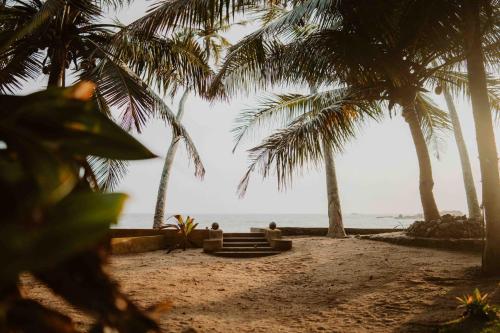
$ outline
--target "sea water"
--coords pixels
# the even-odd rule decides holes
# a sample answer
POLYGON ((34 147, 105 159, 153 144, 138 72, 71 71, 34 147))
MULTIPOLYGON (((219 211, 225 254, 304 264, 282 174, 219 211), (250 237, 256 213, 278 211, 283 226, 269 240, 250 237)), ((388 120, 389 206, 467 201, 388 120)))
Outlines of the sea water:
MULTIPOLYGON (((226 232, 249 232, 251 227, 267 227, 271 221, 276 222, 277 226, 288 227, 328 227, 328 216, 320 214, 190 214, 195 220, 199 224, 197 228, 203 228, 210 227, 213 222, 217 222, 222 230, 226 232)), ((356 228, 405 228, 411 224, 416 219, 397 219, 392 217, 360 214, 348 214, 343 216, 345 227, 356 228)), ((124 214, 120 219, 118 225, 114 226, 116 228, 151 228, 153 223, 153 214, 131 213, 133 214, 124 214)), ((166 223, 175 223, 175 219, 171 219, 166 223)))

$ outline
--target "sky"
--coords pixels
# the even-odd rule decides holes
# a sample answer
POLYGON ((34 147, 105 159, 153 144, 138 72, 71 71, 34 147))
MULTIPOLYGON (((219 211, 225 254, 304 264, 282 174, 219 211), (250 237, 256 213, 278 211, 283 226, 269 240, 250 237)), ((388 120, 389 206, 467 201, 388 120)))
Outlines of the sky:
MULTIPOLYGON (((327 214, 326 187, 324 169, 311 167, 295 177, 291 186, 285 191, 278 191, 276 178, 272 176, 263 180, 259 174, 253 174, 246 196, 242 199, 237 197, 236 188, 248 165, 246 150, 259 142, 259 138, 247 141, 233 155, 232 150, 234 142, 231 132, 235 118, 241 110, 256 105, 257 99, 262 93, 283 92, 278 86, 276 90, 236 97, 228 103, 215 102, 209 103, 195 96, 189 96, 183 121, 199 151, 207 173, 203 181, 195 178, 193 165, 189 161, 182 144, 177 152, 172 170, 167 197, 167 209, 168 213, 193 214, 310 214, 327 214)), ((370 123, 365 126, 355 140, 348 144, 344 152, 335 156, 342 209, 344 213, 384 214, 412 214, 421 212, 418 184, 418 168, 415 150, 408 126, 398 114, 393 119, 387 118, 381 123, 370 123)), ((154 213, 158 185, 163 165, 163 160, 171 140, 170 129, 160 121, 151 121, 143 132, 135 137, 160 157, 152 160, 132 162, 127 175, 117 190, 129 194, 130 198, 125 209, 127 213, 154 213)), ((452 131, 445 134, 446 143, 439 160, 433 157, 432 162, 435 185, 434 191, 439 210, 467 210, 459 158, 452 131)), ((481 199, 479 165, 471 107, 467 101, 458 101, 457 107, 471 161, 478 194, 481 199)), ((136 1, 129 10, 116 14, 125 24, 145 12, 146 2, 136 1)), ((235 41, 249 31, 250 27, 238 27, 228 34, 228 38, 235 41)), ((500 124, 496 123, 497 150, 500 145, 500 124)), ((439 106, 445 107, 443 96, 435 96, 439 106)), ((166 102, 176 108, 177 98, 173 101, 166 97, 166 102)), ((42 79, 36 84, 43 88, 42 79)))

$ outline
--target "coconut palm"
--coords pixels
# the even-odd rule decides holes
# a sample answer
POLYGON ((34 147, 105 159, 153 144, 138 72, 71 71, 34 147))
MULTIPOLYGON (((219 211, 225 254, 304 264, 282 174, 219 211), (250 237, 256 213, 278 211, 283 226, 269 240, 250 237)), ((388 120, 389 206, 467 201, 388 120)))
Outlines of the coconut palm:
POLYGON ((458 151, 461 164, 463 181, 464 181, 465 192, 467 201, 468 213, 469 218, 477 220, 481 220, 482 216, 475 186, 468 151, 464 139, 461 125, 458 113, 456 109, 453 97, 447 84, 444 81, 438 90, 442 90, 453 128, 454 136, 458 151))
MULTIPOLYGON (((344 228, 338 183, 333 150, 331 148, 326 140, 322 140, 323 157, 325 165, 326 186, 327 194, 327 201, 328 203, 327 208, 329 223, 327 234, 328 237, 337 238, 342 238, 346 236, 344 228)), ((317 88, 313 86, 309 89, 311 94, 317 94, 317 88)))
MULTIPOLYGON (((205 26, 201 29, 187 29, 181 34, 186 38, 191 39, 194 43, 198 43, 202 49, 207 60, 212 61, 215 65, 220 63, 222 52, 232 44, 220 33, 228 31, 227 30, 232 26, 226 22, 220 24, 216 23, 215 27, 205 26)), ((178 146, 179 141, 183 138, 179 136, 173 136, 165 158, 161 176, 158 188, 157 198, 153 220, 153 229, 159 229, 165 221, 166 201, 169 180, 174 159, 178 146)), ((177 120, 180 124, 185 111, 185 104, 192 89, 186 86, 179 102, 176 117, 177 120)), ((239 25, 245 25, 244 21, 236 23, 239 25)))
MULTIPOLYGON (((168 184, 175 155, 178 148, 178 144, 181 137, 177 136, 173 136, 166 155, 158 188, 157 198, 153 220, 153 229, 159 229, 165 221, 166 200, 168 184)), ((182 95, 178 105, 176 117, 177 121, 181 122, 185 109, 185 104, 189 94, 189 89, 186 89, 182 95)))
MULTIPOLYGON (((201 176, 204 170, 195 147, 184 128, 176 122, 174 114, 151 87, 155 86, 160 93, 174 92, 179 85, 190 84, 196 91, 204 89, 210 70, 200 46, 190 40, 171 35, 165 38, 154 34, 146 36, 128 30, 116 23, 101 23, 102 13, 111 5, 121 5, 120 2, 69 1, 55 4, 53 0, 24 2, 16 0, 9 0, 0 10, 0 38, 15 41, 0 52, 0 91, 14 91, 20 88, 24 82, 42 75, 48 75, 48 86, 65 86, 67 77, 79 80, 93 80, 96 84, 96 96, 101 110, 113 118, 118 114, 120 124, 128 130, 141 131, 147 120, 154 116, 167 121, 172 127, 174 134, 183 138, 189 153, 195 163, 196 174, 201 176), (30 31, 21 35, 18 31, 23 31, 30 22, 30 31)), ((96 182, 100 184, 102 189, 108 189, 117 183, 115 177, 123 174, 124 163, 94 158, 90 160, 95 172, 96 182)))
MULTIPOLYGON (((498 163, 498 155, 493 127, 492 114, 487 91, 484 44, 486 40, 486 33, 488 29, 495 28, 498 36, 498 28, 499 12, 498 3, 494 1, 460 1, 461 6, 460 11, 464 21, 462 27, 466 57, 467 70, 470 89, 473 113, 476 130, 476 138, 478 147, 482 182, 482 192, 484 212, 486 227, 486 242, 483 253, 482 270, 488 274, 500 274, 500 263, 498 259, 500 255, 500 204, 500 175, 498 163), (487 19, 482 21, 481 16, 483 12, 487 12, 487 19)), ((498 72, 499 48, 498 43, 493 53, 496 58, 496 68, 498 72)))

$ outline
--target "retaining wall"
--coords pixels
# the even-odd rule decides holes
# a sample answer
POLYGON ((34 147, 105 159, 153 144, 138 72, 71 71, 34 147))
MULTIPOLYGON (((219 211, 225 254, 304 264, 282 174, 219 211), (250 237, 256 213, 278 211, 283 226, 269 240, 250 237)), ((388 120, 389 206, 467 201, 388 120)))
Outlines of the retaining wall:
MULTIPOLYGON (((281 232, 282 236, 326 236, 328 228, 316 227, 283 227, 279 226, 277 227, 281 232)), ((375 229, 353 228, 345 228, 346 233, 349 235, 362 235, 375 234, 397 232, 404 230, 402 229, 375 229)), ((262 232, 266 229, 262 228, 251 228, 251 232, 262 232)))
MULTIPOLYGON (((181 238, 177 231, 172 229, 161 230, 145 229, 110 229, 111 243, 111 250, 113 254, 138 253, 166 249, 179 242, 181 238)), ((191 232, 190 237, 191 243, 187 243, 187 247, 194 248, 199 248, 203 247, 203 240, 209 238, 209 230, 205 229, 196 229, 191 232)))
POLYGON ((369 235, 361 235, 359 238, 377 241, 381 241, 394 244, 401 245, 419 247, 423 247, 440 249, 457 251, 474 252, 482 252, 484 243, 482 239, 438 239, 430 238, 412 237, 408 236, 402 232, 398 233, 369 235))

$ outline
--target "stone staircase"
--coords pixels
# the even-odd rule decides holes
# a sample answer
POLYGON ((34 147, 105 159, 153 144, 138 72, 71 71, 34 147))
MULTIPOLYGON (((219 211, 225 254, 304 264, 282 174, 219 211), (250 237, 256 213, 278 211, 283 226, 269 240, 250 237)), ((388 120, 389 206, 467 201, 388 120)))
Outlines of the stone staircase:
POLYGON ((220 250, 213 252, 214 255, 223 257, 246 258, 268 256, 281 253, 281 251, 274 250, 265 237, 264 233, 256 232, 252 232, 250 233, 223 233, 223 244, 220 250))

